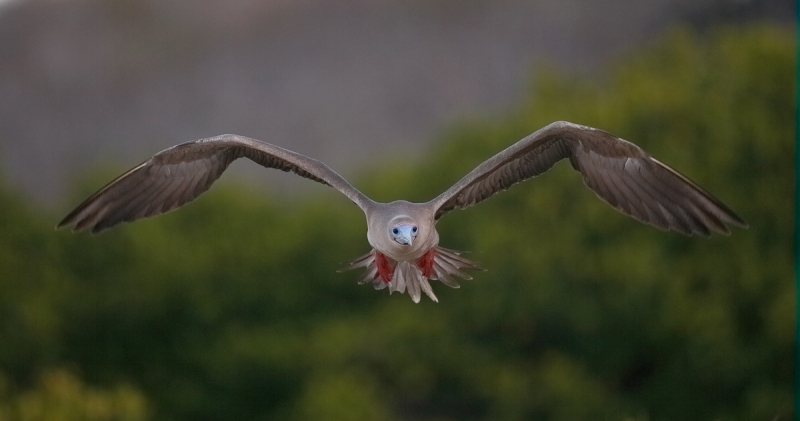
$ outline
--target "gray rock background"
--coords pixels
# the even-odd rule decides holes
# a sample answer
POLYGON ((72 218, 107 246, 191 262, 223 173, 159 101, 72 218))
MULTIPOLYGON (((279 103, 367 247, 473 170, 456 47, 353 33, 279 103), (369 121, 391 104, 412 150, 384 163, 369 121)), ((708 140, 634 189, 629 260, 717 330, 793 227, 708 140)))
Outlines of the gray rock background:
MULTIPOLYGON (((15 0, 0 6, 0 170, 6 184, 52 209, 70 205, 77 197, 67 195, 77 179, 101 167, 123 170, 176 143, 223 133, 236 133, 275 143, 321 159, 346 176, 380 159, 411 159, 429 146, 446 126, 470 117, 500 114, 520 100, 534 71, 545 62, 570 72, 600 79, 605 63, 658 38, 667 29, 681 23, 702 30, 718 23, 741 23, 764 20, 792 26, 795 2, 788 0, 550 0, 532 1, 510 0, 296 0, 201 2, 179 0, 15 0)), ((252 176, 279 188, 294 185, 286 178, 265 176, 248 166, 236 165, 228 181, 252 176)))

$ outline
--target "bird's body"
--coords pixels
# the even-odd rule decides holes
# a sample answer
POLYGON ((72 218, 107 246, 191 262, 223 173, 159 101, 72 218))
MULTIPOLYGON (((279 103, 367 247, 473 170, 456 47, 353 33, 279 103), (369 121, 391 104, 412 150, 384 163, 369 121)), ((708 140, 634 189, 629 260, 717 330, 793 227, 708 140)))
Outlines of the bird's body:
POLYGON ((684 176, 649 155, 637 146, 603 131, 566 122, 555 122, 526 137, 485 161, 440 195, 426 203, 413 203, 402 200, 386 203, 375 202, 356 189, 338 174, 320 162, 300 154, 263 142, 236 135, 224 135, 181 144, 163 151, 117 178, 82 203, 59 223, 58 227, 71 227, 76 230, 90 229, 96 233, 120 223, 156 215, 173 210, 193 200, 208 189, 234 159, 246 157, 266 167, 289 171, 337 189, 363 210, 367 221, 367 238, 373 250, 352 262, 347 269, 365 267, 361 283, 371 282, 378 289, 388 288, 401 293, 407 290, 414 301, 418 302, 423 292, 436 302, 429 280, 438 280, 451 287, 458 287, 452 276, 470 279, 461 269, 476 269, 477 265, 454 251, 439 246, 439 237, 435 225, 439 218, 451 210, 469 207, 512 185, 543 173, 561 159, 568 159, 573 167, 582 174, 584 183, 602 199, 623 213, 664 230, 674 230, 686 235, 708 236, 712 231, 729 234, 728 225, 747 227, 746 222, 720 201, 684 176))
POLYGON ((362 267, 366 269, 360 283, 372 282, 378 290, 388 286, 390 290, 403 293, 406 288, 415 302, 419 302, 420 292, 425 292, 433 301, 438 301, 427 279, 435 279, 455 288, 460 285, 450 277, 455 276, 470 280, 470 276, 459 270, 465 268, 478 268, 477 264, 460 256, 458 252, 439 247, 439 235, 435 228, 435 213, 431 206, 402 200, 389 203, 371 203, 365 211, 368 227, 367 238, 374 250, 349 264, 344 270, 354 269, 362 267), (395 240, 393 230, 404 227, 423 227, 408 245, 395 240))

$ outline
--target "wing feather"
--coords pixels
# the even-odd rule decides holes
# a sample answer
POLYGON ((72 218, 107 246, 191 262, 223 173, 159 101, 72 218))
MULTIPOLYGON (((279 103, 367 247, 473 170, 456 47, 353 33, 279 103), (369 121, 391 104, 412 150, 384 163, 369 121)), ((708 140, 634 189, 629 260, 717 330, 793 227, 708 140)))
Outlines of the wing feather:
POLYGON ((100 231, 111 227, 122 222, 143 218, 152 213, 156 214, 150 210, 150 199, 166 189, 169 185, 169 179, 164 177, 160 177, 147 183, 141 183, 137 185, 135 190, 128 194, 121 195, 113 201, 104 202, 104 206, 107 210, 105 215, 95 225, 94 230, 100 231))
POLYGON ((667 196, 643 181, 641 177, 634 176, 623 178, 632 188, 637 190, 643 198, 643 202, 647 205, 650 217, 648 221, 643 221, 651 224, 660 229, 667 230, 674 219, 673 213, 675 212, 674 206, 667 196))
POLYGON ((654 201, 659 207, 668 220, 668 224, 657 227, 665 230, 672 229, 677 231, 685 235, 692 235, 691 222, 687 215, 686 210, 679 205, 684 198, 684 196, 680 194, 657 178, 653 177, 651 171, 640 171, 637 177, 631 177, 631 180, 643 187, 641 188, 653 192, 652 196, 654 201))
POLYGON ((729 235, 728 225, 746 228, 747 222, 715 197, 680 173, 652 157, 636 145, 600 130, 567 122, 555 122, 524 138, 481 164, 443 193, 427 204, 435 209, 436 220, 451 210, 470 207, 515 184, 541 174, 563 159, 568 159, 574 169, 581 173, 584 183, 600 198, 621 212, 643 222, 665 230, 674 230, 683 234, 708 236, 712 231, 729 235))
POLYGON ((58 224, 56 228, 71 227, 77 231, 90 228, 94 234, 121 223, 154 216, 176 209, 194 200, 214 183, 234 160, 245 157, 265 167, 294 173, 302 177, 333 187, 346 196, 365 211, 373 202, 347 182, 344 178, 319 161, 274 145, 238 135, 223 135, 184 143, 159 152, 151 158, 118 177, 81 203, 58 224))

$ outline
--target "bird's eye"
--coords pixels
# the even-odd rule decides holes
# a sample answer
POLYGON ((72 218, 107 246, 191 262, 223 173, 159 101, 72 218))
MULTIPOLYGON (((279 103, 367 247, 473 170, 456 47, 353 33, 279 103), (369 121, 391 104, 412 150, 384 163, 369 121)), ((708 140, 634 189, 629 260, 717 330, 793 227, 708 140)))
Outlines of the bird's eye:
POLYGON ((412 232, 415 233, 417 232, 417 227, 415 226, 413 227, 412 228, 412 232))
POLYGON ((392 233, 396 235, 399 234, 399 230, 396 228, 395 227, 392 231, 392 233))

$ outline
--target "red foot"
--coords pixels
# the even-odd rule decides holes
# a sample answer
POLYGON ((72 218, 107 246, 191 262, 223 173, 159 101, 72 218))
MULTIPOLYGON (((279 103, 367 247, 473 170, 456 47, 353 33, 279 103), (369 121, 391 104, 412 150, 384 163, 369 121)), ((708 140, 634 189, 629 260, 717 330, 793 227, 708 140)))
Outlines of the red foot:
POLYGON ((392 280, 394 269, 393 265, 391 265, 388 259, 381 253, 376 250, 375 253, 375 263, 377 267, 379 275, 384 283, 388 285, 392 280))
POLYGON ((422 256, 416 261, 417 266, 421 269, 422 273, 425 278, 431 279, 434 273, 433 265, 436 255, 436 251, 432 248, 422 256))

